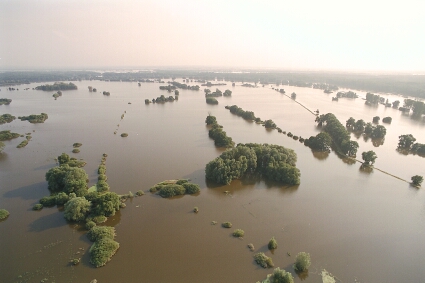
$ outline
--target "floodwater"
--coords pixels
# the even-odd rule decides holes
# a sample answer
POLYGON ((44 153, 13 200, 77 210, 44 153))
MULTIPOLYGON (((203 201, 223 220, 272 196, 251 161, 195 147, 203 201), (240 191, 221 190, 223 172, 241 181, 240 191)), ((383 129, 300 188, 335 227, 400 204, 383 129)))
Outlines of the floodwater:
MULTIPOLYGON (((180 90, 179 101, 145 105, 144 100, 170 94, 160 90, 158 83, 111 82, 77 81, 78 91, 63 91, 63 96, 54 101, 52 93, 32 90, 37 84, 17 86, 17 92, 1 88, 0 97, 12 98, 12 104, 0 106, 0 112, 19 116, 46 113, 50 116, 44 124, 32 124, 18 120, 0 126, 0 130, 10 130, 23 134, 31 132, 33 137, 25 148, 16 148, 23 138, 7 141, 5 151, 0 157, 0 207, 9 210, 10 216, 0 223, 0 282, 39 282, 46 278, 50 282, 89 282, 94 279, 100 282, 254 282, 264 279, 273 269, 264 269, 256 265, 247 244, 252 243, 256 250, 271 256, 275 265, 293 273, 296 282, 321 282, 321 271, 325 269, 334 275, 338 282, 421 282, 425 276, 424 264, 425 244, 425 195, 422 189, 413 188, 406 182, 375 170, 369 173, 362 171, 359 163, 349 164, 334 154, 314 154, 298 141, 231 114, 224 106, 235 104, 263 119, 271 119, 283 130, 305 138, 318 133, 312 114, 287 97, 273 90, 270 86, 255 88, 219 86, 222 91, 229 89, 233 91, 232 97, 220 97, 218 105, 206 105, 203 91, 180 90), (150 193, 127 201, 127 206, 105 223, 115 226, 120 249, 105 267, 93 268, 89 262, 88 250, 91 244, 78 224, 66 222, 60 208, 54 207, 32 212, 32 207, 42 197, 49 194, 43 175, 56 164, 54 159, 63 152, 84 159, 91 186, 97 181, 97 169, 103 153, 107 153, 107 176, 111 190, 121 194, 149 189, 154 184, 167 179, 188 178, 202 187, 200 194, 172 199, 163 199, 150 193), (297 166, 301 172, 301 185, 292 187, 275 185, 258 180, 234 181, 230 186, 214 186, 205 182, 205 164, 223 152, 214 146, 204 122, 209 113, 217 117, 218 122, 236 143, 265 143, 281 145, 295 150, 298 156, 297 166), (296 254, 303 251, 310 253, 312 264, 307 273, 297 275, 292 268, 296 254), (267 250, 267 243, 274 235, 279 246, 273 253, 267 250), (233 238, 231 234, 237 227, 246 231, 243 239, 233 238), (83 144, 78 154, 71 153, 75 141, 83 144), (70 266, 69 260, 81 257, 82 261, 78 266, 70 266), (232 221, 232 229, 221 228, 220 222, 232 221), (89 93, 87 86, 97 87, 98 93, 89 93), (110 91, 110 97, 101 95, 102 91, 110 91), (124 132, 130 134, 126 139, 119 136, 124 132), (191 212, 196 205, 200 213, 191 212)), ((383 145, 376 146, 362 137, 351 137, 359 142, 358 160, 362 151, 375 150, 377 157, 375 167, 409 181, 412 175, 425 175, 425 159, 419 156, 399 154, 396 150, 399 135, 412 133, 420 143, 425 143, 425 124, 391 108, 366 106, 361 98, 331 101, 331 95, 315 89, 281 86, 289 94, 296 91, 298 101, 313 111, 319 108, 321 115, 332 111, 343 124, 350 117, 371 122, 374 116, 394 118, 391 125, 386 124, 387 134, 383 145)), ((391 102, 402 97, 385 95, 391 102)))

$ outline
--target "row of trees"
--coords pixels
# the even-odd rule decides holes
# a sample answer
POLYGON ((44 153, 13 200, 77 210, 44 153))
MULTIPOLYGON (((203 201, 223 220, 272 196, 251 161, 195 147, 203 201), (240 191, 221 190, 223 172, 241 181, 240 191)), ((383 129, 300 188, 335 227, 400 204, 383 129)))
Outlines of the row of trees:
POLYGON ((412 134, 407 134, 399 136, 398 150, 404 150, 411 153, 420 155, 425 156, 425 144, 417 143, 415 143, 416 139, 412 134))
POLYGON ((319 127, 322 127, 323 131, 329 135, 319 134, 315 137, 311 137, 305 140, 304 144, 310 147, 314 150, 327 151, 330 149, 330 143, 329 136, 335 146, 336 145, 339 151, 344 154, 352 157, 356 156, 357 150, 359 146, 356 141, 351 141, 349 132, 347 130, 332 113, 327 113, 316 117, 316 121, 319 127))
POLYGON ((213 139, 214 140, 214 144, 218 147, 223 147, 230 148, 234 146, 234 143, 231 137, 228 137, 225 131, 222 129, 223 127, 217 123, 216 118, 215 116, 208 115, 206 118, 205 123, 212 128, 209 131, 209 137, 213 139))
POLYGON ((254 112, 250 111, 245 111, 241 108, 236 105, 231 105, 233 106, 225 106, 226 109, 230 110, 231 113, 243 118, 246 120, 261 122, 261 120, 260 118, 256 118, 254 112))
POLYGON ((259 144, 238 144, 238 147, 226 151, 218 157, 207 164, 205 170, 207 179, 219 184, 228 184, 235 179, 239 179, 248 174, 258 173, 269 180, 292 185, 296 185, 300 183, 300 171, 296 167, 296 153, 292 150, 277 145, 259 144))
POLYGON ((425 114, 425 105, 423 101, 408 99, 404 99, 404 106, 402 107, 406 108, 411 109, 413 113, 413 115, 415 115, 419 116, 425 114))
POLYGON ((145 104, 156 103, 175 102, 173 101, 178 100, 178 98, 177 94, 174 98, 173 96, 166 97, 163 95, 160 96, 155 99, 154 97, 151 101, 149 99, 145 99, 145 104))
POLYGON ((76 90, 77 88, 77 87, 74 83, 70 82, 71 83, 57 82, 56 82, 52 85, 47 84, 45 85, 38 86, 34 89, 38 90, 49 91, 68 90, 76 90))
POLYGON ((358 98, 358 96, 355 92, 351 91, 345 92, 346 91, 341 91, 336 94, 337 99, 338 98, 358 98))
POLYGON ((22 121, 29 121, 31 123, 44 123, 44 121, 48 119, 48 115, 46 113, 42 113, 38 115, 34 114, 27 116, 21 116, 17 118, 21 120, 22 121))
MULTIPOLYGON (((363 120, 361 119, 356 121, 353 117, 350 117, 346 122, 346 127, 349 131, 354 132, 360 134, 364 133, 367 136, 372 138, 373 139, 382 139, 385 137, 386 133, 386 129, 383 125, 378 125, 376 126, 369 122, 367 123, 363 120)), ((372 120, 376 123, 379 121, 379 117, 377 116, 372 120)), ((386 121, 388 121, 387 118, 386 121)))

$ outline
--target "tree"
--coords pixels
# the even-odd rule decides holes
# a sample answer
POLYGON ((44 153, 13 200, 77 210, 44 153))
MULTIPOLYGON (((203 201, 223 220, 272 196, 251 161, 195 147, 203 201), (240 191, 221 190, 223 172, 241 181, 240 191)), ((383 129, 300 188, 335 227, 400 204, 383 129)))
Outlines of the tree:
POLYGON ((307 270, 308 268, 311 264, 310 254, 309 253, 301 252, 297 254, 295 263, 293 267, 297 272, 301 272, 307 270))
POLYGON ((69 167, 69 168, 66 172, 63 179, 64 184, 64 188, 63 189, 67 194, 71 193, 75 193, 78 196, 84 196, 87 192, 88 186, 87 188, 88 176, 84 169, 79 168, 75 167, 69 167))
POLYGON ((405 134, 407 135, 403 135, 399 136, 399 140, 398 147, 399 148, 410 150, 410 149, 416 140, 416 138, 414 138, 412 134, 405 134))
POLYGON ((399 106, 400 105, 400 101, 398 100, 397 100, 392 103, 392 107, 397 109, 399 106))
POLYGON ((359 132, 364 132, 366 123, 365 122, 365 121, 361 119, 357 121, 356 122, 354 126, 354 131, 359 132))
POLYGON ((415 186, 421 186, 421 185, 423 181, 423 176, 417 175, 411 177, 412 183, 415 186))
POLYGON ((270 119, 268 120, 266 120, 264 124, 266 128, 274 129, 276 128, 276 124, 270 119))
POLYGON ((208 125, 216 124, 217 122, 216 117, 211 115, 208 115, 206 118, 205 123, 208 125))
POLYGON ((386 128, 384 126, 380 125, 374 127, 372 133, 371 132, 371 137, 377 139, 381 139, 385 137, 386 133, 386 128))
POLYGON ((71 199, 65 204, 64 211, 64 216, 67 220, 72 221, 84 221, 90 211, 91 207, 91 203, 83 197, 75 197, 71 199))
POLYGON ((269 280, 270 283, 293 283, 294 281, 292 274, 288 272, 283 269, 280 269, 278 266, 273 272, 269 280))
POLYGON ((274 237, 272 237, 269 242, 268 245, 268 249, 271 250, 276 249, 278 245, 277 246, 277 242, 274 237))
POLYGON ((359 144, 355 141, 348 140, 344 140, 341 145, 341 149, 343 152, 345 154, 352 157, 355 157, 358 149, 359 148, 359 144))
POLYGON ((346 127, 351 130, 353 130, 356 122, 354 118, 352 117, 350 117, 346 122, 346 127))
POLYGON ((362 158, 364 161, 363 165, 373 165, 377 157, 376 153, 373 151, 368 151, 366 152, 362 152, 362 158))
POLYGON ((316 137, 310 137, 307 141, 306 139, 305 144, 315 151, 325 152, 329 152, 331 146, 332 140, 331 136, 327 133, 326 132, 322 132, 318 134, 317 133, 316 137))
POLYGON ((112 192, 109 192, 102 194, 97 197, 93 200, 93 207, 92 211, 94 215, 99 216, 103 216, 107 217, 115 215, 115 214, 120 208, 120 206, 121 202, 119 197, 116 193, 112 192))
POLYGON ((373 123, 379 123, 380 117, 379 116, 375 116, 374 118, 373 116, 373 123))

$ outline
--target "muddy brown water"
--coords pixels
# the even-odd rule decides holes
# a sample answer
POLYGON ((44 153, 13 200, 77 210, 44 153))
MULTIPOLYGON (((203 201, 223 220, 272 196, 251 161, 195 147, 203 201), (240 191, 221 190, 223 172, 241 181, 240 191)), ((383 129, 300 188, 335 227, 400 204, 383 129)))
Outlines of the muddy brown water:
MULTIPOLYGON (((170 94, 159 89, 159 84, 117 82, 77 81, 78 91, 63 91, 63 96, 54 101, 52 93, 32 90, 37 84, 18 86, 19 91, 7 91, 3 86, 0 96, 13 99, 12 104, 0 106, 0 112, 19 116, 46 112, 50 118, 43 124, 32 124, 18 120, 0 126, 0 130, 10 130, 23 134, 31 132, 33 137, 24 149, 15 148, 23 138, 7 141, 5 151, 0 157, 0 207, 10 211, 10 217, 0 223, 0 282, 40 282, 43 278, 50 282, 89 282, 94 279, 100 282, 254 282, 264 279, 272 270, 257 266, 247 245, 253 243, 257 252, 261 251, 272 257, 274 264, 291 272, 297 282, 321 282, 321 270, 326 269, 342 282, 421 282, 425 275, 423 267, 425 248, 425 196, 423 190, 414 188, 407 183, 375 170, 371 173, 361 172, 359 163, 349 164, 334 154, 315 154, 297 141, 231 114, 224 106, 235 104, 263 119, 271 119, 283 130, 305 138, 318 133, 313 115, 290 99, 267 87, 252 88, 220 86, 222 91, 228 88, 233 91, 232 97, 221 97, 217 106, 206 105, 203 91, 180 90, 179 100, 172 103, 144 105, 144 100, 170 94), (201 186, 201 193, 167 200, 149 193, 126 202, 127 206, 106 223, 115 226, 120 249, 105 267, 94 269, 89 263, 88 250, 91 244, 78 225, 66 222, 59 207, 47 208, 37 212, 30 209, 38 200, 49 193, 44 178, 45 172, 57 164, 54 159, 63 152, 85 160, 91 186, 95 183, 102 154, 107 153, 107 175, 111 190, 120 194, 148 189, 156 183, 167 179, 188 178, 201 186), (205 181, 204 165, 223 151, 215 148, 204 122, 209 113, 217 117, 218 122, 236 143, 265 143, 281 145, 295 150, 298 156, 297 166, 301 171, 301 185, 290 187, 272 184, 259 180, 234 181, 230 186, 212 186, 205 181), (302 251, 311 253, 312 264, 308 273, 298 276, 292 268, 296 254, 302 251), (279 246, 273 253, 267 250, 267 243, 273 235, 279 246), (243 239, 233 238, 230 233, 238 227, 246 232, 243 239), (71 153, 75 141, 83 144, 78 154, 71 153), (74 266, 68 264, 71 258, 82 258, 81 264, 74 266), (232 221, 232 229, 222 228, 219 223, 232 221), (89 85, 98 89, 97 93, 88 92, 89 85), (111 97, 102 96, 101 91, 110 91, 111 97), (119 136, 124 132, 130 134, 126 139, 119 136), (191 212, 196 205, 200 213, 191 212)), ((351 137, 360 143, 358 160, 362 151, 373 150, 377 153, 376 167, 406 180, 415 175, 425 175, 425 158, 400 154, 395 150, 399 135, 413 133, 418 142, 425 143, 425 124, 391 108, 366 106, 363 99, 341 99, 337 102, 331 102, 332 94, 325 94, 320 90, 283 86, 287 93, 297 92, 297 101, 313 111, 319 109, 321 113, 333 112, 343 124, 350 116, 370 122, 373 116, 392 116, 384 143, 378 147, 360 137, 351 137)), ((390 101, 404 98, 386 94, 390 101)), ((366 93, 357 91, 363 98, 366 93)))

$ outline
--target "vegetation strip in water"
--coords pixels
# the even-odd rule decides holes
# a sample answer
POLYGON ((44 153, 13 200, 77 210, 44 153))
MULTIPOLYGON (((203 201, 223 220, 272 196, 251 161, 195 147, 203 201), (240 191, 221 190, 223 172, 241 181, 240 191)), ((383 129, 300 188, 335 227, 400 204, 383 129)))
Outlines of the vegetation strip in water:
POLYGON ((273 181, 290 185, 298 185, 300 182, 300 173, 299 169, 295 167, 297 158, 296 154, 292 149, 288 149, 278 145, 258 144, 251 143, 249 144, 238 144, 236 148, 231 149, 224 152, 218 157, 207 164, 205 170, 207 179, 218 184, 229 184, 232 180, 241 178, 246 175, 250 174, 259 173, 267 179, 273 181))
POLYGON ((77 86, 71 82, 69 83, 60 82, 56 82, 52 85, 49 85, 49 84, 38 86, 35 88, 36 90, 51 91, 70 90, 76 90, 77 88, 77 86))
POLYGON ((223 147, 230 148, 234 146, 234 143, 231 137, 228 137, 225 131, 223 131, 222 126, 217 123, 216 118, 215 116, 208 115, 206 118, 205 123, 209 126, 211 127, 209 131, 209 137, 213 139, 214 141, 215 146, 219 147, 223 147))
POLYGON ((188 182, 190 181, 186 179, 179 179, 177 180, 168 180, 158 183, 149 189, 150 192, 155 193, 159 195, 164 198, 167 198, 179 195, 190 194, 194 194, 200 192, 200 190, 199 185, 192 183, 188 182))
POLYGON ((0 98, 0 105, 9 105, 12 101, 12 99, 2 98, 0 98))
POLYGON ((0 117, 0 125, 7 123, 11 123, 12 121, 16 119, 16 117, 11 115, 12 114, 2 114, 0 117))
POLYGON ((21 116, 17 118, 21 120, 22 121, 29 121, 31 123, 44 123, 44 121, 48 119, 48 115, 46 113, 42 113, 38 115, 34 114, 27 116, 21 116))
POLYGON ((0 131, 0 141, 4 141, 14 139, 20 137, 20 134, 11 132, 10 130, 6 130, 4 131, 0 131))

